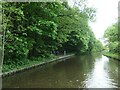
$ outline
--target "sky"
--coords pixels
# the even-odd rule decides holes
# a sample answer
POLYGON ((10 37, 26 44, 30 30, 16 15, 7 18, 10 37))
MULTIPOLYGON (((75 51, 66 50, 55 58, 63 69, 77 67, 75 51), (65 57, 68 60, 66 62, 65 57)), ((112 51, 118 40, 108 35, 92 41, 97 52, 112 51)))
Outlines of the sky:
POLYGON ((117 10, 118 6, 118 1, 120 0, 89 0, 89 4, 95 8, 97 9, 96 15, 97 17, 96 18, 96 22, 92 23, 90 23, 90 25, 93 31, 94 32, 97 39, 102 38, 106 29, 115 22, 117 21, 118 15, 118 8, 117 10))
MULTIPOLYGON (((113 24, 113 23, 117 21, 118 13, 118 8, 117 10, 118 6, 118 1, 120 0, 88 0, 88 6, 92 6, 92 7, 96 8, 96 20, 93 24, 93 22, 90 22, 89 24, 91 27, 97 39, 99 39, 103 37, 104 33, 107 28, 108 27, 113 24)), ((69 0, 69 1, 72 6, 72 0, 69 0)))

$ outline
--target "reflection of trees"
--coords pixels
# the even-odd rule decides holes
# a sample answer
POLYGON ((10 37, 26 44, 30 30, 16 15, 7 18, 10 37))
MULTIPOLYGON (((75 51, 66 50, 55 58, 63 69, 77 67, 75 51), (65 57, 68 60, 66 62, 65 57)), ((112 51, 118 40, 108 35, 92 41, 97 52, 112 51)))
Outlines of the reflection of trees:
MULTIPOLYGON (((43 66, 42 68, 38 68, 26 71, 27 72, 20 73, 14 76, 9 77, 5 79, 4 78, 4 82, 9 82, 9 85, 12 86, 29 87, 30 84, 30 87, 35 87, 37 85, 38 85, 37 87, 57 87, 55 88, 64 87, 78 87, 76 88, 80 87, 78 86, 83 87, 83 81, 85 81, 87 77, 85 76, 90 73, 93 67, 94 61, 94 57, 87 55, 83 55, 85 56, 76 57, 69 59, 65 61, 60 62, 47 65, 43 66), (16 84, 13 84, 14 83, 16 84), (24 86, 25 85, 27 86, 24 86)), ((3 83, 4 85, 5 87, 5 83, 3 83)))
POLYGON ((87 55, 83 56, 77 57, 67 60, 69 61, 66 61, 60 62, 54 65, 54 69, 57 70, 58 70, 58 76, 59 74, 58 78, 62 78, 60 80, 64 78, 64 80, 65 82, 72 81, 71 83, 67 83, 68 87, 70 87, 72 83, 73 86, 71 87, 78 87, 78 86, 82 87, 83 83, 80 83, 86 80, 86 75, 91 72, 91 71, 93 67, 94 62, 94 58, 91 56, 85 56, 87 55), (78 82, 75 81, 78 80, 78 82))
POLYGON ((120 79, 118 76, 119 76, 118 67, 119 69, 118 64, 119 62, 117 60, 109 59, 109 63, 108 61, 106 68, 107 66, 107 71, 105 72, 108 72, 110 78, 113 82, 114 83, 118 83, 118 82, 120 79))
POLYGON ((96 59, 101 59, 102 57, 102 53, 100 52, 95 52, 97 53, 93 53, 92 56, 93 57, 96 59))
POLYGON ((107 57, 103 56, 101 57, 103 58, 98 59, 96 58, 95 64, 91 74, 90 76, 89 74, 87 86, 90 88, 93 87, 95 88, 96 86, 96 88, 103 87, 103 88, 108 87, 116 87, 117 82, 118 78, 118 71, 117 62, 115 61, 109 60, 107 57))
MULTIPOLYGON (((91 76, 92 78, 92 72, 94 71, 95 67, 94 67, 96 62, 98 63, 95 65, 100 65, 99 63, 102 59, 104 62, 103 58, 99 58, 102 56, 100 54, 95 54, 97 55, 84 55, 76 57, 70 58, 70 59, 59 62, 52 63, 47 65, 23 72, 10 77, 6 77, 3 81, 4 81, 3 83, 4 87, 6 82, 9 83, 10 86, 30 87, 46 87, 51 88, 49 87, 60 88, 66 87, 68 88, 72 88, 85 87, 84 85, 86 84, 87 86, 87 82, 83 82, 89 79, 90 79, 92 83, 91 76), (98 57, 96 56, 98 55, 98 57)), ((116 69, 118 69, 117 66, 118 62, 113 60, 109 60, 108 62, 105 61, 103 69, 104 69, 104 72, 108 74, 108 80, 109 78, 109 77, 115 81, 119 81, 117 80, 119 79, 117 75, 116 69)), ((95 74, 98 75, 98 73, 95 74)), ((93 78, 95 78, 94 75, 93 78)), ((99 70, 98 71, 99 73, 99 70)))

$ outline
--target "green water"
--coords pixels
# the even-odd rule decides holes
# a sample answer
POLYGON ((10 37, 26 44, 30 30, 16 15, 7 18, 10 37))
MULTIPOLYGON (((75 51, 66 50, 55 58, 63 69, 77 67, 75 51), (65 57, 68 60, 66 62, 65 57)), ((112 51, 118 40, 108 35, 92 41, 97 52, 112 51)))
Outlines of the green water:
POLYGON ((9 87, 18 88, 25 88, 23 87, 30 88, 118 88, 118 82, 120 79, 119 77, 118 79, 118 62, 119 61, 110 59, 102 55, 100 54, 102 53, 97 53, 99 54, 90 55, 76 56, 69 59, 52 63, 42 66, 37 67, 33 69, 15 74, 8 77, 3 78, 3 88, 9 87))

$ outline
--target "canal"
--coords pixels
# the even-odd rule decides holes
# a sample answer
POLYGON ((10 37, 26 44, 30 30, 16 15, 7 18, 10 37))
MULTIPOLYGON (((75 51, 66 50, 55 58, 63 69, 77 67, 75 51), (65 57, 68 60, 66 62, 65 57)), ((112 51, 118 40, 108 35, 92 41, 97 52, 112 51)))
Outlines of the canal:
POLYGON ((69 59, 61 61, 54 62, 49 64, 37 67, 33 69, 18 73, 17 74, 6 77, 3 78, 3 88, 42 88, 117 88, 119 87, 118 82, 120 79, 119 77, 118 79, 118 61, 116 60, 110 59, 104 56, 100 53, 96 53, 98 54, 89 55, 75 56, 69 59))

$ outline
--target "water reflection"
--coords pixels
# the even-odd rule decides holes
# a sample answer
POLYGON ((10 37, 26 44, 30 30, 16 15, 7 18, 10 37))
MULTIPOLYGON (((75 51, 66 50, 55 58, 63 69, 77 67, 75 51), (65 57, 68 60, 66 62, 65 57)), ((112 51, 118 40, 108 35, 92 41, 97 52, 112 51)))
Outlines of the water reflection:
POLYGON ((74 57, 70 59, 59 62, 55 62, 41 67, 35 68, 34 69, 19 73, 15 75, 10 76, 3 79, 3 87, 19 87, 44 88, 117 88, 118 86, 118 61, 113 60, 109 60, 107 57, 103 56, 99 53, 100 54, 86 55, 81 56, 77 57, 74 57))
POLYGON ((109 66, 107 64, 109 63, 109 59, 107 57, 103 56, 102 57, 101 59, 96 59, 94 66, 94 67, 93 71, 89 74, 88 75, 88 79, 87 77, 85 84, 86 82, 86 87, 91 88, 104 88, 102 87, 106 88, 110 88, 117 87, 112 85, 111 86, 111 81, 112 81, 109 77, 109 73, 108 75, 109 72, 107 68, 109 66))

